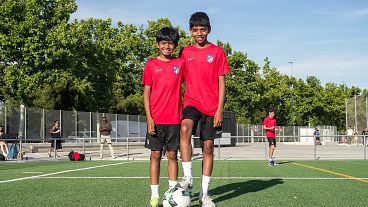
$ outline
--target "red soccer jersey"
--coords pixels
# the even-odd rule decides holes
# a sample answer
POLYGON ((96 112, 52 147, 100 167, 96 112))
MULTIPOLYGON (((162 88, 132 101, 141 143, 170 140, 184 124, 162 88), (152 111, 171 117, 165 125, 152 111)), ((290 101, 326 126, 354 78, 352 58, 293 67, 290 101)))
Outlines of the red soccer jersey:
POLYGON ((182 103, 181 100, 181 85, 183 80, 183 76, 185 67, 185 61, 180 58, 173 59, 167 62, 159 60, 158 58, 153 58, 146 63, 142 78, 142 84, 144 85, 151 86, 150 97, 150 106, 151 114, 153 119, 156 124, 180 124, 181 122, 182 103))
POLYGON ((185 59, 186 64, 186 68, 184 77, 186 86, 184 97, 184 106, 192 106, 196 108, 205 115, 214 116, 218 107, 219 97, 219 76, 223 76, 231 71, 230 70, 224 50, 221 47, 211 44, 205 48, 198 48, 192 45, 184 47, 180 56, 185 59))
MULTIPOLYGON (((268 128, 272 127, 273 125, 276 130, 276 119, 269 116, 267 116, 264 120, 264 125, 268 128)), ((266 130, 266 137, 269 138, 274 138, 276 137, 275 130, 271 130, 266 130)))

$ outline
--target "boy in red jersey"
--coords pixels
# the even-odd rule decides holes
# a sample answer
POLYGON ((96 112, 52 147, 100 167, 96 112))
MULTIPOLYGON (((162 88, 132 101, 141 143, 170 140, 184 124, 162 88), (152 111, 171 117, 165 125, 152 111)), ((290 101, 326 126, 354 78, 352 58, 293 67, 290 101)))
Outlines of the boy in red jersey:
POLYGON ((224 50, 220 47, 208 42, 207 37, 211 30, 210 22, 206 13, 202 12, 195 12, 189 20, 190 32, 194 40, 194 44, 183 48, 181 52, 181 56, 186 62, 186 70, 184 76, 185 83, 184 106, 181 128, 180 150, 184 175, 184 179, 179 182, 179 185, 191 191, 193 182, 191 170, 192 166, 191 158, 192 154, 191 137, 194 133, 199 121, 201 126, 200 133, 200 138, 202 141, 202 150, 203 154, 201 190, 199 196, 199 201, 202 206, 216 206, 208 195, 208 189, 213 167, 213 159, 214 139, 220 137, 222 129, 222 117, 224 104, 225 90, 225 75, 230 72, 224 50))
POLYGON ((271 166, 278 165, 273 159, 273 155, 276 145, 276 134, 275 132, 279 130, 276 128, 277 122, 275 118, 274 119, 275 113, 274 109, 270 109, 269 111, 269 115, 268 116, 264 118, 264 128, 266 131, 266 137, 269 143, 269 149, 268 151, 269 161, 268 165, 271 166))
POLYGON ((177 155, 179 148, 181 113, 182 115, 181 88, 185 65, 184 59, 172 57, 172 54, 178 44, 179 38, 179 34, 176 29, 169 27, 165 27, 158 31, 156 37, 157 47, 160 53, 158 57, 148 60, 143 73, 142 83, 144 86, 144 94, 143 92, 145 110, 147 119, 147 133, 145 147, 151 149, 150 160, 150 169, 151 197, 150 206, 155 207, 159 206, 159 188, 160 162, 162 157, 163 147, 165 147, 168 160, 168 168, 169 186, 174 187, 177 183, 178 168, 177 155))

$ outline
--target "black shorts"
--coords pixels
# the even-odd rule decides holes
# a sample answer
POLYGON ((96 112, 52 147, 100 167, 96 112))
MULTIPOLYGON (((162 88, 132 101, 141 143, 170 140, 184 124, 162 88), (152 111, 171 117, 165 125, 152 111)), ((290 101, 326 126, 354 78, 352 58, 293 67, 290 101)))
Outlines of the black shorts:
POLYGON ((146 135, 145 147, 152 150, 153 151, 163 151, 163 147, 165 146, 166 150, 169 151, 174 151, 179 150, 180 136, 180 124, 157 124, 159 125, 155 125, 155 135, 152 135, 148 133, 146 135))
POLYGON ((56 139, 56 148, 55 145, 55 140, 52 140, 51 143, 51 148, 60 149, 62 149, 62 140, 58 139, 56 139))
POLYGON ((271 147, 273 145, 275 148, 276 146, 276 138, 267 137, 267 139, 269 143, 269 147, 271 147))
POLYGON ((320 141, 320 137, 316 137, 316 139, 315 137, 316 141, 320 141))
POLYGON ((190 106, 184 108, 182 120, 187 119, 193 120, 194 124, 192 131, 192 135, 196 134, 196 130, 199 122, 200 124, 200 139, 203 140, 209 140, 219 138, 221 137, 222 130, 222 126, 217 127, 213 127, 214 121, 214 117, 212 116, 208 116, 203 114, 198 110, 194 107, 190 106))

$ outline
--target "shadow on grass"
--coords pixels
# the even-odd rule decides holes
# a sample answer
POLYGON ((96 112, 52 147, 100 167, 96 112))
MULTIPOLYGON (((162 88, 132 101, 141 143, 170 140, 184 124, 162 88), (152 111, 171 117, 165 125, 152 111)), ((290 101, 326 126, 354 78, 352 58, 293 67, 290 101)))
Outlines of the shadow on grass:
MULTIPOLYGON (((222 186, 220 186, 209 191, 209 194, 213 196, 214 200, 213 198, 214 203, 216 203, 234 198, 248 193, 260 191, 277 185, 285 183, 280 179, 272 179, 270 180, 252 180, 241 182, 230 183, 222 186)), ((194 194, 192 199, 192 203, 199 200, 198 199, 199 193, 195 193, 197 194, 194 194)), ((199 207, 198 203, 197 205, 192 205, 192 207, 199 207)))
POLYGON ((291 163, 295 162, 293 161, 281 161, 276 163, 280 164, 279 165, 291 163))

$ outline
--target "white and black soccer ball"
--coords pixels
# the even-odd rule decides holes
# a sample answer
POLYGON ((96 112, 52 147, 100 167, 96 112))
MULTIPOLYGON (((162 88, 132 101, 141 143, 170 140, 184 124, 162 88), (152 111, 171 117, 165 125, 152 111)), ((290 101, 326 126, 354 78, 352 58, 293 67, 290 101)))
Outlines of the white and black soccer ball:
POLYGON ((163 207, 190 207, 191 201, 190 193, 182 188, 180 187, 174 187, 165 192, 163 199, 163 207))

